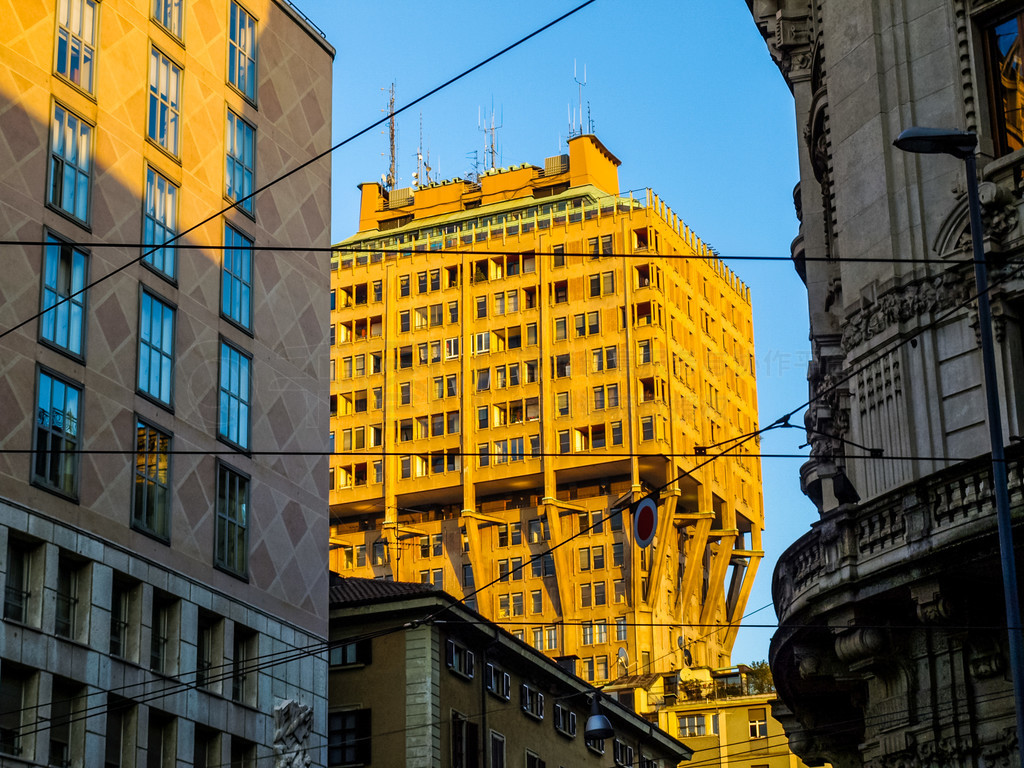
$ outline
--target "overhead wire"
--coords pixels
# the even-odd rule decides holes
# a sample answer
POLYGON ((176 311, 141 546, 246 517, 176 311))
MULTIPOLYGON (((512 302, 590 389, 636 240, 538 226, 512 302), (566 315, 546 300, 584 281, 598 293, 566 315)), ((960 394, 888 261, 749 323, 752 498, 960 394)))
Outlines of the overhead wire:
MULTIPOLYGON (((413 260, 437 255, 494 256, 515 256, 524 254, 523 249, 482 249, 451 247, 428 249, 405 248, 384 250, 372 247, 255 244, 243 246, 222 244, 168 241, 158 245, 150 243, 95 241, 74 241, 73 246, 91 250, 110 248, 130 250, 141 249, 186 251, 191 250, 221 251, 232 250, 273 253, 376 253, 413 260)), ((544 251, 530 250, 529 254, 537 257, 558 256, 585 259, 597 258, 654 259, 693 261, 746 261, 789 262, 793 257, 785 255, 700 253, 666 253, 654 250, 628 252, 610 251, 595 253, 591 251, 544 251)), ((907 263, 906 259, 894 257, 805 257, 807 262, 850 263, 907 263)), ((0 247, 44 247, 56 244, 51 240, 20 240, 0 239, 0 247)), ((930 258, 914 259, 913 264, 942 264, 948 266, 960 266, 972 264, 972 259, 930 258)), ((68 301, 103 280, 106 276, 63 299, 68 301)), ((59 302, 27 319, 27 323, 55 308, 59 302)), ((124 266, 131 266, 150 254, 145 253, 124 266)), ((203 221, 195 227, 202 226, 210 221, 203 221)))

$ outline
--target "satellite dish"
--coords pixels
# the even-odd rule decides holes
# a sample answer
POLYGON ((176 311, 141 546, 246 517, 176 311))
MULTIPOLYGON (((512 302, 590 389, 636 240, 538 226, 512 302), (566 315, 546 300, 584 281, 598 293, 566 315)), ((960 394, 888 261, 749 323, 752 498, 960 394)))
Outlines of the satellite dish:
POLYGON ((628 669, 629 664, 628 653, 624 647, 620 647, 617 652, 618 663, 622 665, 624 668, 628 669))
POLYGON ((684 649, 683 653, 684 657, 684 661, 687 666, 691 666, 693 662, 692 655, 689 649, 684 649))
POLYGON ((681 649, 683 649, 684 643, 683 638, 681 635, 677 637, 677 646, 681 649))

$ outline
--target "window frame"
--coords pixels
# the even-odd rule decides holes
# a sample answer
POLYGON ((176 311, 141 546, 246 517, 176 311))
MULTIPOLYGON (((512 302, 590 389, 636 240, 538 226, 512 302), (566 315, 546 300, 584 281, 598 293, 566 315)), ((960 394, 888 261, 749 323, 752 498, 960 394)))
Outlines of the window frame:
MULTIPOLYGON (((173 468, 173 434, 136 415, 136 438, 134 479, 132 497, 131 528, 166 544, 170 544, 171 528, 171 504, 173 468), (166 438, 164 465, 165 482, 161 483, 157 477, 145 475, 140 469, 140 428, 145 429, 147 439, 150 432, 156 433, 153 439, 166 438), (151 518, 157 515, 148 514, 150 504, 142 501, 142 497, 148 499, 147 491, 149 483, 156 486, 156 494, 164 496, 163 524, 159 525, 150 525, 142 518, 151 518)), ((147 451, 146 456, 156 453, 160 462, 159 451, 147 451)), ((148 457, 144 466, 151 466, 148 457)))
POLYGON ((46 205, 89 230, 91 217, 91 188, 95 133, 95 125, 55 99, 50 112, 50 131, 48 151, 46 205), (71 208, 64 207, 65 193, 65 177, 69 168, 73 176, 71 208), (75 130, 74 147, 69 154, 66 149, 66 134, 70 130, 75 130), (79 162, 84 143, 85 162, 79 162), (64 120, 58 125, 58 112, 64 116, 64 120), (69 124, 71 118, 75 121, 76 127, 72 129, 69 124), (55 173, 59 163, 60 174, 55 173), (65 146, 61 149, 62 141, 65 146))
POLYGON ((236 0, 231 0, 229 10, 228 29, 227 64, 226 68, 228 84, 248 101, 255 106, 258 98, 258 42, 259 34, 257 30, 258 19, 236 0), (237 57, 241 55, 245 57, 247 64, 245 71, 245 83, 239 86, 237 73, 239 71, 237 57), (244 42, 235 38, 246 19, 248 19, 248 36, 244 42), (249 50, 250 40, 252 51, 249 50))
POLYGON ((155 45, 150 44, 150 66, 147 95, 146 137, 149 142, 176 160, 180 158, 181 137, 182 89, 184 67, 173 58, 155 45), (176 81, 173 95, 171 91, 171 76, 176 74, 176 81))
POLYGON ((177 239, 178 210, 180 186, 158 170, 153 165, 146 163, 145 192, 143 202, 143 265, 173 284, 177 284, 176 261, 176 249, 172 247, 162 247, 162 243, 177 239), (169 264, 170 268, 164 268, 169 264), (160 237, 159 242, 155 242, 160 237))
MULTIPOLYGON (((56 27, 53 68, 54 74, 81 91, 93 98, 95 80, 97 40, 99 27, 98 15, 101 4, 93 0, 62 0, 57 3, 56 14, 56 27), (72 54, 75 40, 79 41, 80 48, 79 61, 83 61, 85 57, 81 51, 87 47, 90 55, 88 69, 89 81, 87 85, 82 85, 81 78, 77 79, 71 75, 75 70, 71 68, 72 54), (76 15, 72 6, 76 4, 82 6, 77 15, 80 22, 85 18, 84 10, 87 6, 92 8, 91 40, 86 43, 83 24, 76 33, 71 25, 76 15), (65 59, 68 63, 67 73, 60 70, 62 33, 67 30, 67 39, 65 59)), ((77 71, 80 72, 85 68, 80 65, 77 71)))
POLYGON ((177 307, 143 285, 140 285, 139 299, 136 391, 145 398, 173 411, 174 400, 176 321, 177 307), (153 341, 153 302, 160 307, 164 316, 159 325, 160 340, 153 341), (153 369, 152 360, 154 353, 157 357, 160 369, 156 393, 152 388, 153 369), (147 356, 149 360, 148 375, 149 383, 143 383, 143 366, 147 356), (144 309, 148 300, 151 306, 149 323, 144 323, 144 309), (168 311, 170 317, 169 350, 164 343, 169 330, 165 327, 168 311), (165 365, 168 369, 166 383, 163 376, 165 365))
POLYGON ((368 736, 371 732, 372 710, 368 708, 331 711, 328 713, 327 748, 328 765, 360 766, 370 764, 372 757, 372 739, 368 736), (351 724, 347 721, 351 717, 351 724))
POLYGON ((153 0, 151 8, 151 19, 179 41, 183 41, 183 0, 153 0), (176 7, 176 17, 170 24, 165 20, 173 15, 176 7))
MULTIPOLYGON (((229 341, 223 335, 220 339, 220 354, 218 358, 218 417, 217 438, 244 452, 249 453, 251 437, 252 385, 252 371, 253 359, 252 355, 229 341), (238 360, 246 360, 245 390, 244 394, 225 387, 225 353, 238 356, 238 360), (225 399, 229 406, 237 402, 239 410, 244 406, 244 436, 242 432, 241 412, 239 415, 237 426, 233 429, 230 414, 226 415, 225 399), (230 432, 245 440, 235 440, 230 432)), ((239 376, 238 385, 244 380, 239 376)))
POLYGON ((47 231, 43 254, 40 282, 40 312, 38 330, 38 337, 41 342, 79 361, 84 361, 86 352, 88 308, 88 292, 91 252, 52 232, 47 231), (69 280, 66 290, 59 284, 62 273, 61 265, 66 250, 70 251, 71 266, 67 273, 69 280), (76 288, 75 276, 75 261, 78 256, 82 257, 81 286, 76 288), (77 308, 78 319, 77 348, 73 343, 71 336, 77 308), (57 338, 62 324, 67 327, 67 344, 62 343, 57 338), (56 268, 50 266, 51 257, 55 252, 57 261, 56 268), (51 285, 49 276, 54 269, 56 282, 51 285), (63 324, 60 319, 66 316, 63 324))
POLYGON ((218 459, 217 466, 216 485, 214 539, 214 567, 242 580, 248 582, 249 547, 249 532, 251 516, 251 476, 218 459), (236 512, 233 516, 222 510, 222 489, 224 481, 231 481, 245 498, 242 498, 241 520, 236 512), (231 537, 236 547, 241 544, 240 550, 232 557, 228 551, 231 537))
MULTIPOLYGON (((42 365, 37 365, 35 381, 35 391, 36 417, 33 430, 32 457, 30 472, 32 484, 72 500, 77 500, 80 481, 81 462, 76 452, 82 441, 82 430, 84 386, 42 365), (43 392, 42 382, 44 377, 49 378, 50 407, 48 414, 52 413, 53 381, 59 382, 65 389, 65 404, 67 400, 67 390, 72 390, 77 394, 74 415, 77 427, 74 438, 69 449, 65 431, 62 426, 59 432, 46 428, 47 436, 57 435, 62 447, 56 451, 46 451, 47 473, 37 472, 40 460, 40 428, 38 417, 40 402, 43 392), (67 478, 67 485, 46 480, 52 460, 63 463, 65 468, 61 475, 67 478)), ((64 410, 62 417, 68 412, 64 410)))
POLYGON ((224 247, 222 253, 220 276, 220 315, 251 336, 254 332, 252 327, 254 280, 254 239, 245 232, 225 221, 224 226, 224 247))
MULTIPOLYGON (((996 159, 1016 151, 1011 145, 1008 136, 1006 113, 1000 98, 1002 90, 999 86, 1001 80, 1000 69, 1003 62, 1001 53, 998 47, 997 28, 1016 22, 1018 41, 1024 40, 1024 11, 1018 10, 1014 12, 1001 14, 982 25, 983 45, 984 54, 983 61, 988 88, 988 106, 991 113, 990 124, 996 159)), ((1015 46, 1011 45, 1010 50, 1015 46)))
POLYGON ((228 107, 226 119, 227 127, 225 133, 225 173, 224 198, 233 203, 233 207, 255 220, 255 201, 253 195, 256 188, 256 127, 244 119, 233 110, 228 107), (237 132, 240 128, 242 133, 242 155, 235 155, 237 132), (240 177, 239 181, 244 189, 238 195, 232 183, 235 175, 236 167, 240 177))

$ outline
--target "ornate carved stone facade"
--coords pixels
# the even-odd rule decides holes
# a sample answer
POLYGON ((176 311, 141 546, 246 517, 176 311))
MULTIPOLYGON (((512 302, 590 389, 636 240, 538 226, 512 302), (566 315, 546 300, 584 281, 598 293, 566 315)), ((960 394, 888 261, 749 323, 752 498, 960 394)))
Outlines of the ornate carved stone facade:
MULTIPOLYGON (((779 559, 772 588, 781 625, 772 643, 771 662, 780 696, 774 715, 785 724, 793 750, 805 760, 871 768, 998 766, 1018 761, 994 515, 963 162, 950 157, 903 154, 891 146, 898 133, 913 125, 972 130, 979 135, 979 167, 1006 443, 1023 431, 1024 358, 1020 319, 1024 303, 1021 212, 1024 169, 1015 63, 1024 3, 962 0, 895 0, 880 7, 867 0, 748 0, 748 6, 794 96, 800 141, 800 179, 794 195, 800 226, 791 254, 808 293, 812 358, 808 371, 810 402, 805 418, 811 459, 801 468, 802 488, 818 508, 820 520, 779 559)), ((1010 448, 1013 510, 1023 507, 1021 452, 1010 448)))

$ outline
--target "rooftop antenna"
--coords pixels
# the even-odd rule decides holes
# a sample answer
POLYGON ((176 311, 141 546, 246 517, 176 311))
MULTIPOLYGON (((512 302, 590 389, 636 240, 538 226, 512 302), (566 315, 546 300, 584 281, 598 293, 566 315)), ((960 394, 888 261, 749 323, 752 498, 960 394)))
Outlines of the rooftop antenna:
POLYGON ((465 154, 466 158, 470 160, 471 169, 469 173, 470 181, 478 182, 480 174, 479 150, 473 150, 465 154))
POLYGON ((579 123, 578 133, 574 135, 582 135, 583 131, 582 104, 582 88, 586 86, 587 82, 586 71, 586 64, 584 65, 583 78, 582 83, 577 76, 577 66, 575 58, 574 60, 574 80, 578 86, 578 107, 577 116, 579 123))
POLYGON ((429 153, 428 149, 424 155, 423 142, 423 120, 421 111, 420 115, 419 134, 419 144, 416 155, 417 163, 417 170, 413 177, 414 183, 420 186, 427 186, 432 183, 431 174, 432 168, 430 164, 429 153))
POLYGON ((389 169, 388 173, 384 180, 384 185, 385 189, 390 190, 394 187, 396 180, 396 126, 395 103, 395 82, 390 85, 387 112, 389 116, 388 123, 388 127, 390 158, 389 169))
POLYGON ((497 131, 502 127, 503 121, 495 125, 495 113, 492 100, 490 123, 489 127, 484 121, 482 128, 479 128, 481 121, 480 109, 478 107, 478 129, 483 131, 485 135, 484 164, 488 169, 492 169, 496 167, 498 159, 498 154, 497 131))

